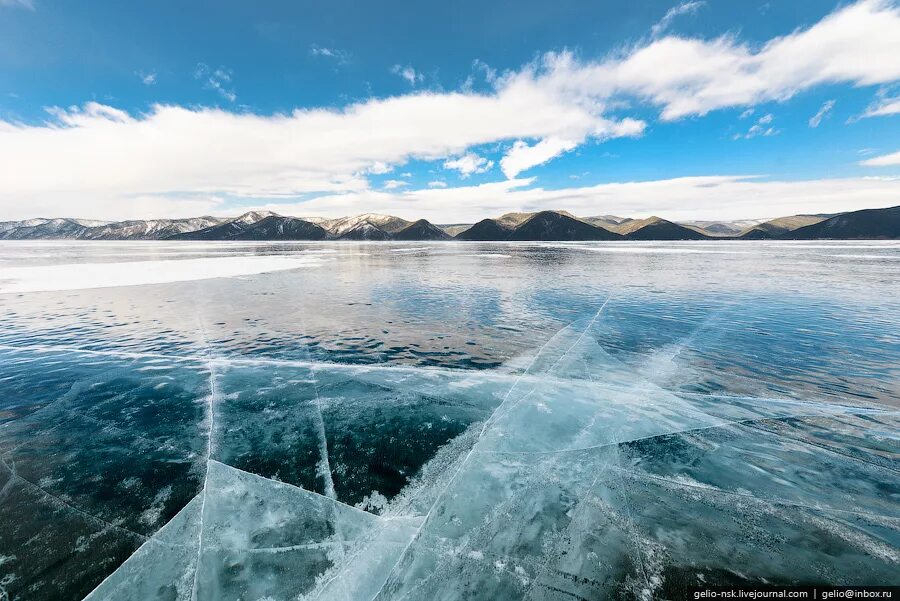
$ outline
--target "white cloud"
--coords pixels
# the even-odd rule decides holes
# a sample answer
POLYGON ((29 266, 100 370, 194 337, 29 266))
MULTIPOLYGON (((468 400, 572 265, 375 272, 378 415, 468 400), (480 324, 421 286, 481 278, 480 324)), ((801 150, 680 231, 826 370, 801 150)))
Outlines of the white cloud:
POLYGON ((35 11, 36 9, 35 5, 33 0, 0 0, 0 7, 19 8, 24 8, 31 11, 35 11))
POLYGON ((900 114, 900 97, 894 98, 886 98, 876 106, 867 109, 863 116, 865 117, 886 116, 900 114))
MULTIPOLYGON (((543 164, 556 157, 575 148, 584 141, 584 137, 573 139, 552 136, 547 137, 532 145, 520 140, 516 140, 500 162, 501 169, 508 178, 514 178, 520 173, 532 167, 543 164)), ((615 123, 606 123, 606 133, 601 134, 595 133, 594 137, 600 139, 612 137, 636 137, 642 134, 646 125, 643 121, 627 118, 615 123)))
POLYGON ((410 86, 415 86, 424 80, 424 75, 416 71, 413 67, 396 64, 391 68, 391 72, 401 77, 408 82, 410 86))
POLYGON ((350 61, 348 53, 336 48, 325 47, 314 44, 310 48, 310 55, 318 57, 322 57, 335 60, 340 64, 345 64, 350 61))
POLYGON ((501 169, 508 178, 513 178, 523 171, 531 167, 542 164, 563 153, 573 149, 578 145, 579 141, 550 137, 531 145, 521 140, 517 140, 500 162, 501 169))
POLYGON ((493 167, 493 161, 489 160, 474 153, 470 152, 454 159, 445 161, 443 165, 444 169, 451 169, 459 171, 461 177, 466 178, 473 174, 484 173, 493 167))
POLYGON ((427 184, 429 188, 447 188, 448 186, 449 185, 445 182, 440 180, 433 180, 435 181, 431 181, 427 184))
POLYGON ((485 62, 480 59, 475 59, 472 64, 472 73, 469 74, 461 87, 462 90, 468 92, 475 88, 476 76, 480 74, 486 84, 494 84, 497 79, 497 70, 491 67, 485 62))
POLYGON ((157 81, 157 73, 153 72, 146 73, 144 72, 138 72, 137 75, 138 77, 144 85, 149 86, 155 85, 157 81))
POLYGON ((850 122, 863 118, 900 114, 900 95, 896 95, 899 91, 897 86, 887 86, 879 89, 874 99, 866 109, 863 114, 858 117, 851 118, 850 122))
POLYGON ((230 102, 234 103, 237 97, 233 87, 230 86, 232 79, 231 72, 223 67, 211 70, 209 66, 203 63, 198 63, 194 75, 195 79, 204 81, 204 87, 214 90, 221 96, 230 102))
POLYGON ((729 36, 708 40, 665 37, 628 53, 622 58, 587 64, 578 63, 568 54, 551 55, 545 61, 548 65, 548 80, 559 88, 606 99, 615 94, 631 94, 661 107, 663 119, 672 120, 691 115, 701 115, 720 108, 753 105, 768 101, 782 101, 816 85, 845 82, 860 85, 872 85, 894 81, 900 77, 900 35, 900 7, 884 0, 863 0, 832 13, 811 27, 774 39, 756 49, 729 36))
POLYGON ((860 165, 870 167, 900 166, 900 151, 871 158, 860 162, 860 165))
POLYGON ((739 119, 743 120, 744 119, 748 118, 754 114, 755 110, 756 109, 751 107, 745 110, 740 114, 739 119))
POLYGON ((832 110, 836 102, 835 100, 829 100, 824 103, 816 114, 810 118, 808 123, 810 128, 817 128, 820 124, 832 110))
POLYGON ((767 218, 804 213, 826 213, 896 205, 900 189, 900 178, 855 178, 783 181, 766 181, 754 176, 714 175, 649 181, 621 182, 553 190, 531 187, 536 181, 531 177, 464 187, 412 190, 395 193, 368 191, 323 196, 310 201, 292 205, 271 204, 261 207, 287 214, 336 216, 361 213, 367 211, 392 214, 409 219, 425 218, 435 223, 463 223, 512 211, 531 211, 551 208, 565 210, 581 216, 612 214, 636 217, 660 216, 678 220, 713 219, 767 218))
POLYGON ((364 170, 367 173, 378 175, 382 175, 393 171, 393 166, 383 161, 375 161, 373 164, 364 170))
POLYGON ((742 134, 735 134, 732 139, 750 139, 759 136, 767 137, 776 135, 781 132, 770 125, 774 119, 773 114, 766 114, 761 117, 750 127, 746 133, 742 134))
POLYGON ((695 12, 707 3, 702 0, 694 0, 690 1, 685 1, 668 10, 661 20, 650 28, 652 36, 658 36, 668 29, 675 18, 682 15, 691 14, 695 12))
POLYGON ((474 59, 472 66, 473 70, 482 72, 486 82, 493 83, 497 78, 497 73, 496 69, 492 68, 485 62, 480 59, 474 59))
MULTIPOLYGON (((382 173, 413 158, 433 160, 456 156, 474 146, 508 140, 555 138, 575 132, 579 139, 587 134, 603 138, 629 134, 635 123, 610 120, 564 98, 543 93, 533 80, 525 80, 490 94, 422 93, 363 102, 339 109, 296 110, 289 114, 265 116, 214 109, 158 105, 135 117, 113 107, 91 102, 81 108, 55 109, 49 122, 35 125, 0 121, 0 217, 27 209, 35 214, 97 216, 108 210, 104 217, 147 216, 147 205, 134 205, 134 198, 206 196, 210 195, 255 198, 366 189, 365 173, 382 173)), ((148 216, 164 216, 171 205, 160 203, 160 212, 148 216)))
POLYGON ((408 182, 401 180, 391 179, 386 181, 385 181, 382 187, 386 190, 391 190, 400 188, 408 186, 408 182))

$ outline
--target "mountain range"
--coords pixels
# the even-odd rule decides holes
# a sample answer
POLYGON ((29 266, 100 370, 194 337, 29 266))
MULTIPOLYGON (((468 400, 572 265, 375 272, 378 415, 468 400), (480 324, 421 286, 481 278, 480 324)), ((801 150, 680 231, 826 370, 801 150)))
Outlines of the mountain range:
POLYGON ((882 209, 870 209, 836 214, 798 215, 768 220, 700 221, 678 223, 657 217, 643 219, 623 218, 611 215, 578 217, 564 211, 517 212, 469 224, 435 225, 424 219, 410 221, 390 215, 368 214, 335 219, 284 216, 268 211, 252 211, 235 218, 203 217, 180 219, 134 220, 109 222, 83 219, 55 218, 0 222, 0 240, 64 239, 81 240, 195 240, 218 241, 307 240, 384 240, 419 241, 442 240, 499 241, 584 241, 607 240, 671 241, 680 240, 735 239, 751 240, 768 239, 802 240, 807 239, 900 239, 900 206, 882 209))

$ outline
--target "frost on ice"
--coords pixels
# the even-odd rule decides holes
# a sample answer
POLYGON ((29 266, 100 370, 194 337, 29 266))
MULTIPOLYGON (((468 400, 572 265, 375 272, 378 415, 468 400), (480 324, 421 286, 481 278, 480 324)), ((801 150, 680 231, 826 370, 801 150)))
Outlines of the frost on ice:
POLYGON ((782 582, 897 583, 900 566, 900 510, 897 471, 897 415, 893 411, 790 398, 745 397, 668 385, 658 362, 671 364, 680 351, 677 344, 640 362, 621 360, 603 348, 603 310, 560 331, 530 357, 499 370, 475 372, 393 366, 350 366, 292 361, 108 356, 77 361, 58 353, 20 350, 4 352, 3 376, 22 383, 30 361, 45 366, 43 390, 22 390, 26 402, 2 422, 3 458, 0 473, 4 573, 38 592, 81 577, 90 601, 141 599, 341 600, 654 598, 695 583, 782 582), (46 508, 39 520, 12 517, 30 504, 46 508), (86 586, 97 574, 109 575, 94 589, 86 586), (108 411, 111 402, 127 411, 108 411))

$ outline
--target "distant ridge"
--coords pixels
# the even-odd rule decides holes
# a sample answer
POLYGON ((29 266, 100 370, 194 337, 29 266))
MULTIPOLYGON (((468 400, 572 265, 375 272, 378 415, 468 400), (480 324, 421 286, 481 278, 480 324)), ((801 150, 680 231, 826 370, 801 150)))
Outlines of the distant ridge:
POLYGON ((657 240, 703 240, 711 237, 698 231, 658 217, 652 217, 647 219, 632 221, 627 224, 622 232, 627 239, 648 241, 657 240))
POLYGON ((194 231, 222 223, 228 220, 207 216, 194 218, 182 219, 134 220, 111 222, 65 218, 43 219, 32 219, 20 222, 8 222, 0 223, 0 239, 70 239, 93 240, 149 240, 164 239, 180 233, 194 231))
POLYGON ((368 241, 366 240, 379 241, 391 240, 391 236, 388 232, 369 222, 363 222, 355 225, 349 229, 336 236, 337 239, 345 240, 368 241))
POLYGON ((420 219, 394 234, 393 239, 397 240, 406 241, 445 240, 450 238, 450 235, 426 220, 420 219))
POLYGON ((795 215, 797 216, 784 217, 770 220, 756 225, 748 229, 741 233, 741 237, 747 239, 758 239, 777 238, 799 228, 818 223, 834 216, 832 215, 795 215))
POLYGON ((817 239, 900 239, 900 206, 884 209, 869 209, 846 213, 831 217, 822 221, 793 230, 782 235, 782 239, 804 240, 817 239))
POLYGON ((459 240, 476 241, 491 241, 506 240, 511 233, 511 229, 503 226, 497 220, 491 219, 485 219, 473 225, 469 228, 455 235, 455 239, 459 240))
MULTIPOLYGON (((343 217, 335 219, 321 219, 314 222, 328 231, 331 236, 339 238, 360 226, 369 225, 388 234, 393 234, 409 226, 411 222, 395 216, 370 213, 349 217, 343 217)), ((359 232, 370 231, 370 228, 365 228, 359 232)), ((357 233, 352 236, 361 235, 357 233)))
POLYGON ((297 218, 280 216, 272 213, 264 213, 250 212, 232 220, 196 231, 177 234, 166 238, 174 240, 205 240, 209 241, 248 240, 321 240, 327 238, 327 232, 319 226, 297 218))
POLYGON ((424 219, 410 221, 395 216, 370 213, 335 219, 284 216, 268 211, 250 211, 234 218, 204 216, 195 218, 115 221, 105 221, 65 218, 45 218, 0 222, 0 240, 198 240, 221 241, 258 240, 284 240, 433 241, 450 239, 464 241, 560 241, 633 240, 637 241, 795 239, 900 239, 900 206, 882 209, 869 209, 832 215, 797 215, 768 220, 702 221, 678 223, 658 217, 639 219, 606 215, 580 218, 564 211, 551 211, 507 213, 496 219, 484 219, 472 225, 460 224, 437 226, 424 219))
POLYGON ((533 215, 523 222, 511 232, 507 239, 513 241, 596 241, 621 239, 620 235, 600 227, 595 226, 560 212, 548 211, 543 211, 533 215))

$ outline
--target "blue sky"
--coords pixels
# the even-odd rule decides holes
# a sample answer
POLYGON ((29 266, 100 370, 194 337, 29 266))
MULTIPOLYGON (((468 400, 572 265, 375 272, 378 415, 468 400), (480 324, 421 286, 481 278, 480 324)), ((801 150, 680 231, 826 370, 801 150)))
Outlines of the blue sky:
POLYGON ((259 206, 294 215, 340 215, 375 211, 447 222, 468 221, 508 210, 563 208, 581 214, 661 215, 680 219, 764 217, 801 212, 824 212, 900 204, 900 9, 895 1, 840 3, 821 1, 554 2, 551 11, 546 2, 365 3, 353 2, 55 2, 51 0, 0 0, 0 178, 8 184, 0 194, 0 219, 55 216, 114 218, 231 214, 259 206))

